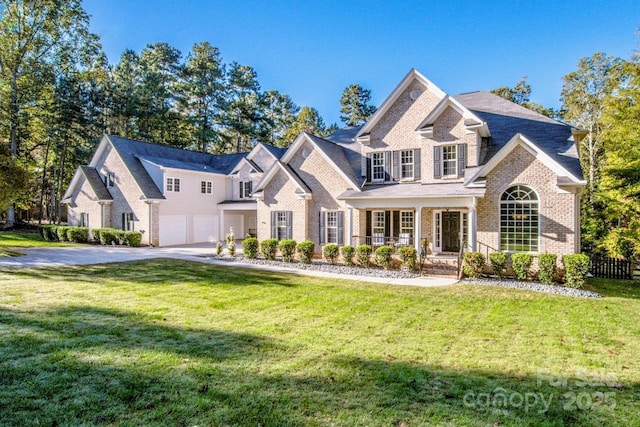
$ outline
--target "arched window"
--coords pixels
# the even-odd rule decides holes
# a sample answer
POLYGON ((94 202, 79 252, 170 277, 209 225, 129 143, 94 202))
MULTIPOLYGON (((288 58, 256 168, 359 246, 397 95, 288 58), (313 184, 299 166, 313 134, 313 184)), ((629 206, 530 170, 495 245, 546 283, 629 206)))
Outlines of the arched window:
POLYGON ((521 185, 516 185, 509 188, 502 194, 500 204, 500 250, 515 252, 538 252, 539 230, 539 203, 537 195, 531 188, 521 185))

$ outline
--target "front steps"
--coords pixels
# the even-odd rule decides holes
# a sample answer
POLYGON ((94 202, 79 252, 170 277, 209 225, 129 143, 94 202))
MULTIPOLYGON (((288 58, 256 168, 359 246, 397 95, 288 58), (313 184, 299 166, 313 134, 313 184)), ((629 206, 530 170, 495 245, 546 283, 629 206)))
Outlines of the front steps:
POLYGON ((422 274, 427 276, 450 277, 457 277, 458 273, 458 259, 456 255, 429 255, 424 261, 422 267, 422 274))

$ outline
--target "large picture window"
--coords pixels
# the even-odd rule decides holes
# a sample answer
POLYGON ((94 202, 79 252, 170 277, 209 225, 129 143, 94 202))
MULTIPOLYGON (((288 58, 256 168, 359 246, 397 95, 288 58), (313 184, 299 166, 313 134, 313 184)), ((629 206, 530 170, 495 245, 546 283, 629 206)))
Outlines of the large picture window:
POLYGON ((515 252, 537 252, 539 245, 539 201, 537 195, 531 188, 521 185, 517 185, 509 188, 502 194, 500 204, 500 250, 515 252))

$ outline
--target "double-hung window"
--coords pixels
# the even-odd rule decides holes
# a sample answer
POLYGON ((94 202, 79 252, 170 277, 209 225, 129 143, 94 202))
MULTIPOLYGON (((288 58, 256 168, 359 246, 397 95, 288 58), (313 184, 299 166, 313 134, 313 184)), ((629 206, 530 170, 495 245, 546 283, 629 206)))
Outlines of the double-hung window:
POLYGON ((252 181, 243 181, 239 182, 239 198, 250 198, 252 194, 252 181))
POLYGON ((83 227, 88 227, 89 225, 89 214, 87 213, 80 213, 78 224, 78 226, 83 227))
POLYGON ((338 244, 338 211, 328 211, 326 214, 326 225, 327 243, 333 243, 338 244))
POLYGON ((456 169, 457 161, 457 146, 455 145, 442 146, 442 169, 444 177, 457 176, 457 167, 456 169))
POLYGON ((277 212, 277 237, 275 237, 279 240, 286 239, 287 237, 287 217, 286 212, 282 211, 278 211, 280 212, 277 212))
POLYGON ((292 219, 292 211, 271 211, 271 237, 279 240, 292 238, 292 228, 293 224, 292 219))
POLYGON ((166 191, 169 192, 180 192, 180 178, 167 177, 166 180, 166 191))
POLYGON ((414 211, 400 211, 400 232, 399 241, 400 245, 411 245, 411 238, 414 232, 414 211))
POLYGON ((113 187, 114 185, 115 180, 115 176, 114 172, 108 172, 106 175, 105 179, 105 183, 107 187, 113 187))
POLYGON ((400 152, 401 170, 401 179, 410 179, 414 178, 414 150, 404 150, 400 152))
POLYGON ((212 194, 212 182, 210 181, 201 181, 201 194, 212 194))
POLYGON ((128 212, 130 213, 122 213, 122 229, 126 231, 134 231, 134 216, 132 212, 128 212))
POLYGON ((385 169, 384 152, 373 152, 372 155, 372 181, 384 181, 385 177, 385 169))

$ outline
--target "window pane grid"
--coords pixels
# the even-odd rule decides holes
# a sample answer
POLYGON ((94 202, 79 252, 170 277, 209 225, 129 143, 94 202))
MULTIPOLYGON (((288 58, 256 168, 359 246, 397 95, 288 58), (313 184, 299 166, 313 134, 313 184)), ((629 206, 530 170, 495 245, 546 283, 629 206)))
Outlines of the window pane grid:
POLYGON ((373 180, 379 181, 383 181, 385 176, 384 171, 384 153, 372 153, 372 158, 373 180))
POLYGON ((401 152, 401 178, 414 178, 414 169, 413 150, 405 150, 401 152))
POLYGON ((456 169, 457 161, 457 155, 456 146, 450 146, 446 146, 442 147, 443 176, 447 176, 456 175, 457 173, 456 169))
POLYGON ((527 187, 518 185, 510 188, 504 192, 501 198, 500 219, 500 249, 503 250, 519 252, 538 252, 539 223, 538 200, 534 191, 527 187))

